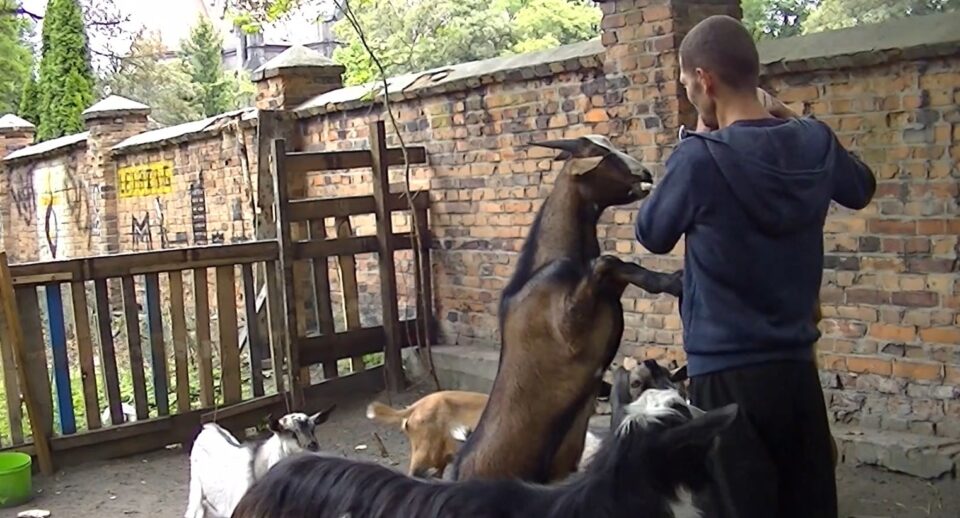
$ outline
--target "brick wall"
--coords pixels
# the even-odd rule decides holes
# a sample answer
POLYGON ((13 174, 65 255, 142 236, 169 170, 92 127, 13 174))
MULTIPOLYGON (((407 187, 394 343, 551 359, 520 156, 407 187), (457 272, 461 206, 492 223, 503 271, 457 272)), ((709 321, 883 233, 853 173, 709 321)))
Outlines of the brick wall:
MULTIPOLYGON (((833 206, 827 221, 820 362, 832 417, 843 423, 960 438, 960 283, 957 276, 960 137, 958 38, 931 29, 931 24, 957 25, 956 14, 761 44, 764 84, 797 110, 823 119, 876 170, 880 182, 875 202, 857 214, 833 206)), ((430 187, 434 302, 443 343, 496 347, 499 341, 496 317, 499 294, 514 269, 521 243, 559 168, 550 151, 527 146, 533 141, 602 133, 661 173, 681 123, 693 125, 695 115, 679 86, 676 48, 685 31, 708 13, 739 14, 739 6, 727 0, 661 3, 620 0, 603 3, 602 40, 517 58, 457 66, 444 73, 398 77, 392 102, 405 142, 427 148, 428 165, 412 169, 412 188, 430 187)), ((170 189, 136 194, 116 193, 117 250, 129 250, 221 242, 236 242, 253 236, 250 188, 239 151, 246 148, 249 171, 256 171, 256 146, 249 128, 241 146, 227 125, 215 125, 190 137, 165 134, 114 156, 110 178, 123 177, 123 171, 170 166, 170 189)), ((321 94, 293 110, 300 120, 290 142, 296 149, 327 150, 365 148, 369 119, 383 116, 382 105, 371 105, 362 89, 329 90, 329 82, 307 83, 321 94)), ((621 354, 682 361, 681 326, 674 300, 629 289, 624 298, 626 327, 621 354)), ((634 241, 632 226, 637 204, 607 211, 598 229, 602 250, 665 272, 680 267, 682 244, 669 256, 653 257, 634 241)), ((307 175, 301 189, 308 196, 346 196, 372 193, 369 172, 342 171, 307 175)), ((380 323, 380 301, 373 254, 358 258, 364 326, 380 323)), ((285 88, 281 71, 264 83, 263 106, 291 108, 285 100, 304 97, 285 88)), ((402 313, 413 313, 409 255, 397 254, 402 313)), ((38 245, 14 239, 20 261, 39 256, 38 245)), ((356 235, 373 235, 372 216, 351 218, 356 235)), ((7 163, 10 181, 35 164, 7 163)), ((409 216, 398 212, 393 223, 399 232, 409 226, 409 216)), ((338 304, 337 273, 331 262, 334 302, 338 304)), ((392 170, 391 182, 402 182, 402 171, 392 170)), ((388 120, 389 146, 398 145, 388 120)), ((326 221, 327 235, 335 235, 333 221, 326 221)))

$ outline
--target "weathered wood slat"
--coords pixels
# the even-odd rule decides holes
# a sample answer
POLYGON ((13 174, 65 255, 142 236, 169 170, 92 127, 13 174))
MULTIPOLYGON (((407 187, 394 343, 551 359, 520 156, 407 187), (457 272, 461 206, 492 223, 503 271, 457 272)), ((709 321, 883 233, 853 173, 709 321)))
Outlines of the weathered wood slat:
MULTIPOLYGON (((291 222, 297 222, 330 217, 371 214, 376 212, 376 200, 372 195, 360 196, 329 198, 314 198, 291 201, 287 212, 291 222)), ((391 211, 408 210, 409 204, 405 193, 390 193, 386 197, 387 208, 391 211)), ((414 191, 412 195, 415 208, 425 210, 429 204, 429 191, 414 191)))
POLYGON ((275 388, 278 393, 283 393, 285 389, 284 377, 286 361, 285 326, 285 318, 283 314, 283 305, 282 298, 284 294, 279 282, 278 262, 270 261, 265 264, 265 277, 267 289, 267 312, 269 332, 271 359, 275 388))
POLYGON ((134 401, 138 420, 148 419, 149 411, 143 357, 142 342, 139 323, 139 312, 134 278, 130 276, 121 277, 124 313, 128 342, 129 356, 134 394, 134 401))
POLYGON ((109 300, 109 291, 107 282, 104 278, 94 281, 98 330, 100 342, 100 358, 108 404, 111 418, 110 423, 121 424, 123 414, 117 363, 112 328, 112 318, 109 300))
MULTIPOLYGON (((377 236, 357 236, 347 238, 319 241, 298 241, 292 243, 293 255, 294 260, 310 259, 321 256, 330 256, 351 255, 379 252, 379 241, 377 236)), ((393 250, 406 250, 412 248, 409 233, 393 233, 387 239, 393 250)))
POLYGON ((207 271, 205 267, 193 270, 196 324, 201 406, 214 406, 214 391, 212 353, 212 347, 210 335, 210 311, 208 290, 207 271))
MULTIPOLYGON (((386 338, 386 333, 382 326, 359 329, 342 333, 336 333, 330 336, 313 336, 302 338, 300 342, 300 357, 304 365, 308 365, 345 358, 364 355, 383 351, 386 338)), ((398 342, 403 347, 409 347, 417 345, 412 339, 412 334, 402 333, 398 342)), ((412 327, 416 325, 414 319, 402 321, 399 325, 412 327)))
MULTIPOLYGON (((289 153, 286 158, 288 173, 292 175, 298 175, 310 172, 374 167, 375 162, 370 151, 366 150, 353 150, 349 151, 315 152, 303 152, 289 153)), ((384 149, 383 160, 385 165, 403 165, 402 149, 394 148, 388 150, 384 149)), ((408 160, 410 164, 421 164, 426 163, 426 150, 422 147, 407 147, 408 160)))
POLYGON ((92 280, 160 272, 237 264, 255 263, 276 258, 278 244, 274 241, 257 242, 174 249, 146 252, 137 252, 58 261, 19 264, 11 268, 17 285, 36 284, 54 281, 63 281, 92 280))
POLYGON ((10 428, 10 436, 13 445, 22 444, 24 440, 19 378, 14 357, 12 330, 4 314, 0 311, 0 362, 2 362, 8 421, 10 428))
POLYGON ((155 273, 145 274, 146 297, 147 311, 151 350, 151 361, 155 401, 160 416, 169 415, 168 373, 160 297, 159 275, 155 273))
POLYGON ((0 306, 7 329, 7 338, 11 345, 15 367, 24 375, 19 377, 20 390, 14 392, 23 394, 31 424, 32 435, 41 471, 48 476, 53 475, 54 465, 49 441, 52 434, 52 415, 49 382, 46 376, 46 360, 43 344, 36 288, 29 288, 15 291, 5 252, 0 251, 0 306), (37 340, 33 344, 28 341, 37 340))
POLYGON ((369 131, 371 165, 373 176, 373 189, 376 207, 379 274, 381 289, 384 331, 386 336, 385 345, 385 364, 387 375, 387 385, 389 389, 398 391, 404 388, 405 380, 402 365, 395 266, 394 259, 395 244, 391 239, 392 233, 392 217, 386 201, 389 194, 389 162, 386 141, 385 127, 383 121, 377 121, 370 124, 369 131))
POLYGON ((225 404, 230 404, 238 402, 242 399, 242 390, 240 378, 240 368, 238 326, 238 319, 236 303, 235 270, 233 266, 221 266, 216 269, 216 285, 221 367, 221 379, 223 395, 225 404))
MULTIPOLYGON (((329 270, 327 255, 313 257, 312 264, 314 287, 317 304, 317 317, 320 333, 326 335, 334 334, 335 330, 330 291, 329 270)), ((325 219, 316 219, 309 222, 309 236, 311 240, 322 241, 326 239, 325 219)), ((323 363, 323 371, 325 379, 335 378, 339 375, 336 361, 323 363)))
POLYGON ((47 316, 52 355, 57 404, 61 433, 65 435, 76 433, 76 422, 73 404, 69 364, 67 352, 66 329, 61 284, 53 283, 45 286, 44 290, 47 307, 47 316))
MULTIPOLYGON (((358 288, 355 255, 339 255, 338 259, 338 270, 342 300, 342 307, 345 315, 346 327, 348 331, 360 329, 361 325, 359 306, 359 292, 358 288)), ((353 235, 349 216, 340 216, 335 218, 336 232, 338 238, 347 238, 353 235)), ((361 355, 351 357, 351 367, 353 372, 365 371, 365 364, 361 355)))
POLYGON ((252 392, 255 398, 264 395, 264 388, 262 368, 263 352, 263 345, 260 339, 259 320, 257 314, 256 302, 257 294, 253 271, 253 266, 248 264, 241 267, 244 295, 247 332, 247 341, 250 359, 252 392))
POLYGON ((101 428, 99 401, 93 350, 93 343, 89 321, 88 306, 84 282, 80 281, 71 283, 71 291, 74 314, 74 322, 78 351, 87 427, 90 431, 101 428))
POLYGON ((288 361, 288 369, 291 384, 290 391, 293 407, 300 407, 303 399, 304 377, 299 359, 298 334, 298 322, 293 271, 293 249, 291 237, 291 226, 286 216, 286 211, 290 201, 288 175, 286 160, 286 141, 278 138, 274 143, 272 153, 272 171, 274 187, 274 195, 278 209, 276 216, 277 236, 279 244, 279 260, 280 282, 283 292, 282 300, 283 306, 285 355, 288 361))
MULTIPOLYGON (((432 345, 433 311, 431 257, 430 259, 431 242, 428 211, 424 209, 416 212, 417 218, 416 222, 419 236, 419 242, 414 250, 414 266, 416 270, 414 277, 416 294, 416 318, 418 326, 415 331, 419 333, 419 347, 426 348, 432 345)), ((433 369, 432 358, 428 358, 429 367, 433 369)))
POLYGON ((182 273, 181 271, 174 271, 169 273, 170 298, 170 309, 176 381, 177 412, 182 413, 190 410, 189 362, 188 357, 187 334, 182 273))

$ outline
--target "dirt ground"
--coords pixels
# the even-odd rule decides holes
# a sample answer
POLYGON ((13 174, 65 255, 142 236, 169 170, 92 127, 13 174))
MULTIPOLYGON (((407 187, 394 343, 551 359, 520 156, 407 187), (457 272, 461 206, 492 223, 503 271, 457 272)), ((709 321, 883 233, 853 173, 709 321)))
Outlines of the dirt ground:
MULTIPOLYGON (((50 479, 36 476, 34 486, 38 496, 27 505, 13 510, 0 510, 0 517, 15 516, 18 511, 37 508, 50 510, 53 517, 122 517, 137 516, 161 518, 182 517, 185 509, 189 472, 187 452, 177 449, 135 457, 65 469, 50 479)), ((960 514, 960 481, 949 480, 932 483, 872 468, 841 466, 838 470, 841 518, 912 518, 916 517, 957 518, 960 514)), ((364 411, 367 400, 341 404, 330 421, 322 427, 321 444, 325 450, 360 459, 372 460, 401 469, 405 468, 408 458, 407 441, 400 431, 376 425, 365 418, 364 411), (381 438, 388 457, 382 457, 374 431, 381 438)), ((413 391, 394 397, 393 405, 407 404, 425 392, 413 391)))

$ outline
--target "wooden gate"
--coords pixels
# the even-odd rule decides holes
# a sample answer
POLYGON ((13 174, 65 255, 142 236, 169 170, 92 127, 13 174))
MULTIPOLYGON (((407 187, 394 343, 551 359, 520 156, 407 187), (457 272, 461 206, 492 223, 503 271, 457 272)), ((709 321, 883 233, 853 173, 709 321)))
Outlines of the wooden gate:
MULTIPOLYGON (((385 377, 392 389, 403 386, 400 348, 433 339, 433 324, 429 273, 428 192, 422 191, 409 195, 389 192, 388 166, 404 164, 400 149, 386 149, 383 122, 371 124, 370 150, 320 153, 287 152, 284 140, 271 138, 260 163, 269 163, 271 185, 277 239, 16 265, 10 268, 26 354, 22 365, 15 366, 10 333, 0 332, 4 401, 0 401, 0 449, 34 453, 32 433, 48 436, 56 464, 62 466, 95 459, 118 457, 160 448, 172 443, 190 443, 202 422, 215 420, 237 433, 264 420, 269 413, 278 414, 294 409, 313 411, 344 397, 382 389, 385 377), (350 168, 371 168, 374 188, 371 196, 311 200, 291 187, 292 180, 313 172, 350 168), (355 254, 378 253, 382 317, 381 326, 361 327, 355 254), (413 249, 418 300, 416 318, 399 320, 394 251, 413 249), (346 329, 336 332, 328 258, 333 258, 342 301, 340 307, 346 329), (393 233, 391 216, 394 211, 416 211, 417 232, 393 233), (376 236, 354 236, 350 216, 376 214, 376 236), (30 423, 23 412, 22 396, 29 397, 39 410, 40 422, 30 423), (266 331, 261 333, 256 300, 262 288, 266 293, 266 331), (305 295, 310 295, 319 332, 307 332, 305 313, 309 307, 305 295), (383 351, 386 366, 365 364, 364 356, 383 351), (309 366, 322 363, 323 378, 312 384, 309 366), (20 376, 31 379, 31 394, 20 395, 20 376), (123 422, 126 405, 132 409, 135 422, 123 422), (305 283, 313 285, 312 295, 300 289, 305 283)), ((408 149, 409 163, 425 163, 424 148, 408 149)))

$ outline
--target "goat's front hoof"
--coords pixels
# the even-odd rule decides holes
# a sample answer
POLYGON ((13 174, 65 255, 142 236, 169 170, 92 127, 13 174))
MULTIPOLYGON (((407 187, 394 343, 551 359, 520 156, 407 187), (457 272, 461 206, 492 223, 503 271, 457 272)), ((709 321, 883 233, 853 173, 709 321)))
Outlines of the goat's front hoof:
POLYGON ((674 296, 678 297, 682 294, 683 284, 683 278, 684 270, 681 269, 669 274, 669 279, 666 285, 664 292, 674 296))

